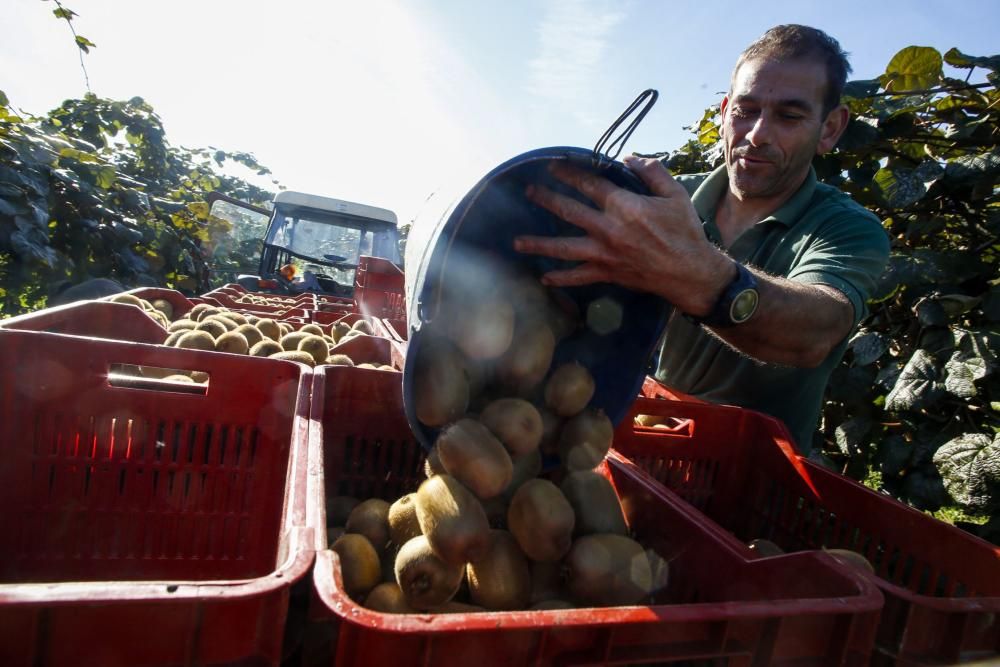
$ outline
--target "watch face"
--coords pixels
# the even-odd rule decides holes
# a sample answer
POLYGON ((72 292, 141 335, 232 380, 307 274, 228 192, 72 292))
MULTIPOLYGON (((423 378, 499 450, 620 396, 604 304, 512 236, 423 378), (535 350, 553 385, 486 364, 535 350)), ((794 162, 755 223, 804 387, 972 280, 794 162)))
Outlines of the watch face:
POLYGON ((733 299, 730 310, 730 315, 733 322, 737 324, 745 322, 753 315, 757 308, 759 297, 757 289, 749 288, 742 291, 733 299))

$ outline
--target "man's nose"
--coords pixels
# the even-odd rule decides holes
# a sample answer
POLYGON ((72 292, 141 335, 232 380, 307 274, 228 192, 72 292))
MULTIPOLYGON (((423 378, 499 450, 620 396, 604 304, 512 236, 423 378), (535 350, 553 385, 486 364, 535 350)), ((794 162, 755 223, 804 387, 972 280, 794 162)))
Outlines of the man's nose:
POLYGON ((747 140, 754 146, 760 146, 768 144, 770 141, 771 124, 765 113, 760 113, 755 122, 746 135, 747 140))

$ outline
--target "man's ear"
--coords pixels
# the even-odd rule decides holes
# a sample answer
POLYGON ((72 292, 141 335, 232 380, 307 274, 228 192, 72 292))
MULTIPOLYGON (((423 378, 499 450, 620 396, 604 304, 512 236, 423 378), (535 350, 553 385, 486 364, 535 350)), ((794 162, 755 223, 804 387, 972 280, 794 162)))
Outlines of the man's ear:
POLYGON ((724 136, 726 123, 725 122, 725 114, 729 104, 729 98, 727 93, 723 98, 720 104, 720 110, 719 119, 720 117, 719 128, 720 136, 724 136))
POLYGON ((823 122, 820 136, 816 151, 816 155, 822 155, 833 149, 846 129, 849 119, 849 111, 846 105, 840 104, 829 112, 823 122))

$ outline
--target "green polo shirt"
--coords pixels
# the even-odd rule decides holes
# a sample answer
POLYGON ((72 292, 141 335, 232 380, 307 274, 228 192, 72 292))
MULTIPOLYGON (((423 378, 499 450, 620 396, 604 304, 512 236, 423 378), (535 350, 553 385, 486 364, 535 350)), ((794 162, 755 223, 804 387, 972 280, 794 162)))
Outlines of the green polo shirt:
MULTIPOLYGON (((867 314, 866 303, 889 258, 889 239, 877 217, 836 188, 818 182, 812 169, 800 189, 776 212, 743 233, 726 252, 736 260, 774 275, 802 283, 827 285, 845 293, 854 307, 855 325, 867 314)), ((770 414, 784 421, 803 452, 810 452, 821 408, 823 393, 832 371, 841 360, 847 345, 847 338, 836 347, 818 368, 806 369, 762 363, 740 354, 700 327, 675 314, 669 323, 661 345, 656 378, 666 385, 711 402, 737 405, 770 414)), ((724 166, 708 174, 675 177, 688 189, 709 240, 720 245, 720 235, 714 220, 716 206, 728 188, 728 176, 724 166)))

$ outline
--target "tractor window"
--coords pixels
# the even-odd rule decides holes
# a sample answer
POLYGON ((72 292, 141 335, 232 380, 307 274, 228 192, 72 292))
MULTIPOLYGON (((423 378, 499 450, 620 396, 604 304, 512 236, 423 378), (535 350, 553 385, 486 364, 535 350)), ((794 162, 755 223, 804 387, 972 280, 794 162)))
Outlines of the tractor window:
POLYGON ((297 255, 314 258, 321 263, 343 263, 356 265, 361 251, 362 233, 359 229, 337 225, 294 215, 285 215, 274 231, 272 244, 284 248, 297 255))

